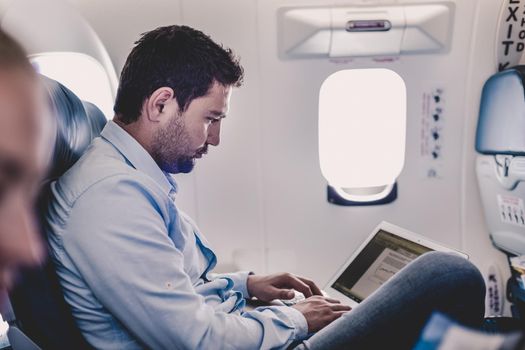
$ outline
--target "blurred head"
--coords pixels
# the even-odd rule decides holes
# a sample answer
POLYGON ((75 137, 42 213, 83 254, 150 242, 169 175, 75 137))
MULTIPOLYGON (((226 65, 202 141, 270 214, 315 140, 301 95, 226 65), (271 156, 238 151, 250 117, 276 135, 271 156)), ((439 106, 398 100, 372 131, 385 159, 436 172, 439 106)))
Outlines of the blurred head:
POLYGON ((42 259, 43 251, 37 234, 33 216, 33 205, 40 181, 46 170, 51 152, 50 142, 52 130, 49 120, 44 115, 47 109, 42 89, 24 51, 12 38, 0 30, 0 287, 5 287, 10 281, 13 270, 20 265, 31 265, 37 263, 42 259))
POLYGON ((122 72, 114 110, 116 121, 141 142, 162 169, 170 173, 187 172, 192 170, 195 159, 206 153, 208 145, 218 145, 220 141, 220 123, 228 111, 232 87, 240 86, 243 76, 243 69, 230 49, 225 49, 200 31, 184 26, 170 26, 158 28, 143 35, 128 57, 122 72))

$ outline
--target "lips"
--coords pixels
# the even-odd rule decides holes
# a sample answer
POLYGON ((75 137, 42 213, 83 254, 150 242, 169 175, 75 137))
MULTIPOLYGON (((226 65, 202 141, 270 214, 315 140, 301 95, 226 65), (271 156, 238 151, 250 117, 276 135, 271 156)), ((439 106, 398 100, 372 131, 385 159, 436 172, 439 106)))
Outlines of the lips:
POLYGON ((207 146, 206 146, 202 148, 197 151, 194 157, 196 158, 200 158, 204 155, 207 154, 208 150, 207 146))

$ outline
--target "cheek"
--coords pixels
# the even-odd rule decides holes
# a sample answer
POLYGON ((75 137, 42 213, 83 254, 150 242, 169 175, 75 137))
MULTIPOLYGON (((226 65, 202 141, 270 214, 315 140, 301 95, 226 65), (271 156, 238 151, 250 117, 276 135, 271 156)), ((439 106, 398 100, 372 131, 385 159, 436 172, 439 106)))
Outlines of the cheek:
POLYGON ((206 125, 202 124, 193 128, 190 132, 190 136, 191 144, 193 148, 198 148, 204 145, 207 139, 208 130, 208 126, 206 125))
POLYGON ((4 259, 3 263, 7 262, 11 264, 35 264, 41 260, 43 252, 42 247, 37 231, 32 213, 31 206, 25 195, 18 195, 10 194, 3 198, 0 208, 0 255, 4 259))

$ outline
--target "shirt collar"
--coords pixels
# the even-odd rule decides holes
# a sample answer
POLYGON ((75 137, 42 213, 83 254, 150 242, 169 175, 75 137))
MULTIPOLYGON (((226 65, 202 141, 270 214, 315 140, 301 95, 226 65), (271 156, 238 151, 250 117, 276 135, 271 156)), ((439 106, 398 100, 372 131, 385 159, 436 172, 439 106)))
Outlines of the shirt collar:
POLYGON ((161 170, 151 156, 135 139, 116 123, 112 121, 108 121, 101 133, 101 137, 110 143, 123 155, 134 168, 148 175, 168 194, 173 191, 177 192, 177 185, 171 175, 166 173, 161 170))

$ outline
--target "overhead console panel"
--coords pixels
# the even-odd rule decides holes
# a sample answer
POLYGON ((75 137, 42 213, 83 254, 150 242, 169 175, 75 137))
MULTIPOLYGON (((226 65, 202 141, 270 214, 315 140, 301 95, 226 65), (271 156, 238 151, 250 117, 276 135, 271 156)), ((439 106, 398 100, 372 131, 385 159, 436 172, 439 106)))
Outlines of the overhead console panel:
POLYGON ((278 12, 279 32, 279 51, 282 58, 333 57, 386 56, 408 54, 447 52, 450 46, 453 20, 453 4, 448 2, 439 4, 385 6, 381 7, 363 6, 349 7, 281 8, 278 12))

